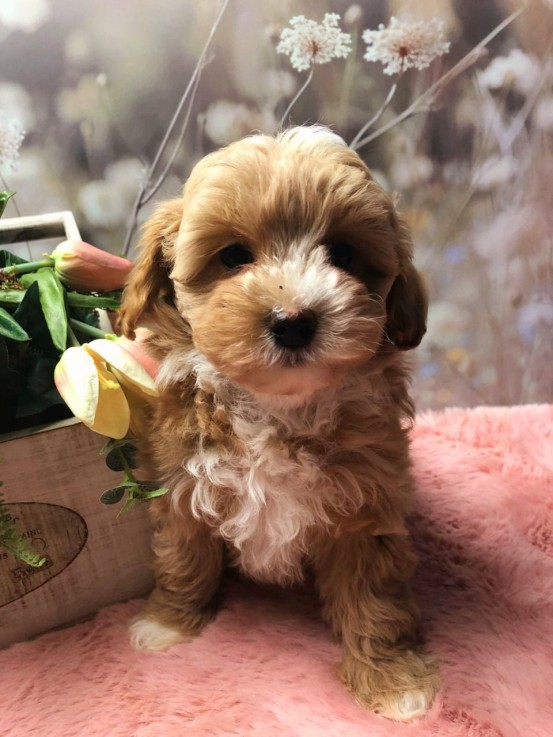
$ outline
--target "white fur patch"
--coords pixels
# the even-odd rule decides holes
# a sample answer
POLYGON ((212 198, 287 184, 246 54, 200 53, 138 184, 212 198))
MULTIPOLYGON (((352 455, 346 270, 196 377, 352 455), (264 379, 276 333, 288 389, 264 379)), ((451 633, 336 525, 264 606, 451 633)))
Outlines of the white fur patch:
POLYGON ((138 650, 163 651, 168 649, 174 645, 186 640, 186 637, 178 630, 171 628, 147 618, 143 618, 139 617, 133 621, 129 628, 129 636, 132 647, 138 650))
POLYGON ((395 709, 391 709, 385 716, 394 720, 407 722, 422 717, 427 712, 431 704, 432 699, 430 694, 422 690, 414 690, 397 694, 397 705, 395 709))
MULTIPOLYGON (((196 480, 190 501, 193 513, 213 525, 230 545, 236 564, 248 575, 259 580, 283 583, 300 579, 302 575, 302 559, 307 551, 309 530, 329 524, 331 510, 343 514, 356 511, 363 502, 362 492, 351 478, 340 480, 326 476, 320 459, 298 444, 290 444, 287 439, 304 436, 319 437, 334 423, 339 402, 335 392, 330 389, 321 399, 291 413, 283 409, 280 419, 250 400, 237 397, 231 416, 234 432, 246 449, 245 454, 228 456, 213 448, 201 449, 185 463, 185 469, 196 480), (225 492, 231 494, 224 513, 219 512, 218 501, 225 492)), ((179 488, 172 493, 178 502, 179 488)))
POLYGON ((325 126, 317 125, 311 126, 299 126, 288 129, 277 136, 278 140, 291 146, 298 149, 310 151, 314 151, 322 145, 338 145, 343 147, 347 147, 345 141, 338 135, 325 126))

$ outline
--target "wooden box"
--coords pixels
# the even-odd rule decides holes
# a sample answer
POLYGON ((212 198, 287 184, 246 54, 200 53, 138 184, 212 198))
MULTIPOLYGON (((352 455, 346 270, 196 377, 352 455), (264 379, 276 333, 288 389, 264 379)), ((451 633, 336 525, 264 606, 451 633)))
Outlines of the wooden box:
MULTIPOLYGON (((0 547, 0 648, 89 616, 105 605, 146 594, 154 584, 149 567, 149 525, 146 504, 117 519, 117 507, 100 504, 99 497, 103 491, 117 485, 121 475, 108 469, 98 452, 106 440, 73 419, 42 427, 0 437, 0 474, 8 510, 32 546, 48 559, 44 567, 36 569, 26 565, 0 547)), ((73 216, 68 212, 34 218, 0 220, 0 243, 51 237, 80 238, 73 216)))

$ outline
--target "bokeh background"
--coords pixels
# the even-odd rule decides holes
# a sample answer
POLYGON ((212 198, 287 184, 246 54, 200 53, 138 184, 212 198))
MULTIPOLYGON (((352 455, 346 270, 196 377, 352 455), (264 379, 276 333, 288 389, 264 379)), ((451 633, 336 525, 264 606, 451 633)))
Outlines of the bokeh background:
MULTIPOLYGON (((419 409, 486 404, 499 405, 551 401, 553 392, 553 248, 552 223, 553 65, 552 61, 553 1, 533 0, 521 17, 490 44, 489 52, 451 84, 430 109, 411 118, 359 151, 384 186, 398 195, 399 206, 413 228, 418 264, 427 277, 432 300, 428 333, 416 357, 415 395, 419 409)), ((0 112, 19 120, 26 133, 16 168, 1 169, 23 215, 70 209, 75 213, 84 239, 115 253, 121 251, 136 192, 187 83, 220 4, 216 0, 0 0, 0 112)), ((353 4, 338 0, 232 0, 214 40, 198 89, 187 133, 170 173, 155 200, 175 195, 196 160, 209 151, 254 130, 274 131, 288 102, 307 76, 293 70, 287 57, 275 52, 281 30, 299 13, 320 22, 325 12, 340 12, 342 29, 352 34, 355 54, 316 68, 313 81, 292 112, 294 123, 321 122, 332 126, 349 141, 381 104, 391 84, 380 65, 363 61, 362 31, 388 22, 392 15, 409 20, 441 18, 452 49, 424 71, 408 71, 384 121, 402 109, 522 3, 518 0, 369 0, 353 4)), ((155 201, 140 211, 140 221, 148 217, 155 201)), ((16 216, 15 205, 9 204, 5 216, 16 216)))

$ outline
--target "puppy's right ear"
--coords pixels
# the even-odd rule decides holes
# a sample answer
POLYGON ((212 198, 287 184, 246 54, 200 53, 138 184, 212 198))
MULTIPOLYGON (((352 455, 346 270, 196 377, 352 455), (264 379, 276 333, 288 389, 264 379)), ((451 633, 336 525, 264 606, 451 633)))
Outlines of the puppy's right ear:
POLYGON ((171 299, 173 295, 173 287, 169 275, 174 257, 173 248, 180 226, 183 208, 182 199, 178 198, 164 203, 159 206, 152 217, 146 224, 139 246, 141 253, 138 261, 131 273, 124 291, 119 316, 119 324, 123 335, 131 339, 135 338, 135 328, 152 311, 157 301, 171 299))

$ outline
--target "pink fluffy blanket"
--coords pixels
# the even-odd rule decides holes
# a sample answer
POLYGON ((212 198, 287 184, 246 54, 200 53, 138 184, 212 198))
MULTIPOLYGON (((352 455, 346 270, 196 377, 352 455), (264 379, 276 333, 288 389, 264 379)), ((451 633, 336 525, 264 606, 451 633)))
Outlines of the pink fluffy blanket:
POLYGON ((532 406, 506 409, 452 410, 420 416, 412 438, 419 493, 412 528, 421 559, 415 587, 423 612, 423 631, 429 647, 440 659, 444 690, 428 716, 414 725, 396 725, 363 711, 341 686, 335 673, 341 652, 320 620, 310 592, 282 591, 235 583, 230 586, 220 615, 197 640, 160 655, 132 652, 126 638, 127 623, 141 605, 137 601, 106 608, 91 621, 0 652, 0 737, 212 737, 235 736, 284 737, 549 737, 553 736, 553 407, 532 406))

